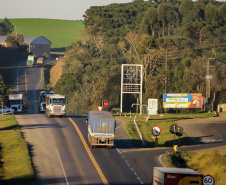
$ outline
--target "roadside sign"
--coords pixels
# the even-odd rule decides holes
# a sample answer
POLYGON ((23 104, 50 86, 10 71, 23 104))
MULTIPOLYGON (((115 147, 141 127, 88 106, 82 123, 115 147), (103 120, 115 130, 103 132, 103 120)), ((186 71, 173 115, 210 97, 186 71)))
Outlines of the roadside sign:
POLYGON ((108 101, 106 99, 104 102, 104 106, 105 108, 108 107, 108 101))
POLYGON ((177 149, 178 145, 174 145, 173 147, 175 152, 177 151, 177 149))
POLYGON ((161 131, 160 127, 156 126, 155 125, 152 129, 152 133, 155 137, 156 136, 160 135, 161 131))
POLYGON ((98 110, 101 111, 102 111, 102 106, 97 106, 98 110))
POLYGON ((215 182, 214 178, 210 175, 206 175, 205 177, 204 175, 203 181, 203 185, 214 185, 215 183, 215 182))

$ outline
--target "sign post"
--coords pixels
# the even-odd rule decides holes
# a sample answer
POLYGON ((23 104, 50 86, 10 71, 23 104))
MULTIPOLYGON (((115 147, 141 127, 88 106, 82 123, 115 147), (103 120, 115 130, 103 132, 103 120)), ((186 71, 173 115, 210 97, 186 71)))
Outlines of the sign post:
POLYGON ((155 137, 156 135, 155 142, 156 147, 158 144, 158 137, 156 136, 160 135, 161 131, 160 127, 156 126, 155 125, 152 129, 152 133, 155 137))

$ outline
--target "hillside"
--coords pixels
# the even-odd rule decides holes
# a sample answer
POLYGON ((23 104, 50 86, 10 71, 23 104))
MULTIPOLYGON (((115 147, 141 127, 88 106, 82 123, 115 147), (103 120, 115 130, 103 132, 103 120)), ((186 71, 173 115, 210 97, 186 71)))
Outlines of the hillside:
POLYGON ((28 36, 43 36, 45 37, 52 42, 52 51, 64 51, 65 47, 69 46, 72 42, 76 42, 78 36, 80 31, 84 28, 82 21, 63 20, 51 19, 35 19, 31 18, 33 19, 10 19, 11 23, 13 24, 15 28, 14 32, 22 33, 23 35, 28 36))

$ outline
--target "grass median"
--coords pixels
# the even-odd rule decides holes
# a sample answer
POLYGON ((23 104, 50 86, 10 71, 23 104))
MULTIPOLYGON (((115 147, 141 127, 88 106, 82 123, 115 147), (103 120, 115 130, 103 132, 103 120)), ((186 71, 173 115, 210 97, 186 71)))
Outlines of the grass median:
POLYGON ((22 137, 19 127, 19 126, 15 119, 13 115, 0 115, 0 184, 3 185, 34 185, 35 183, 35 177, 33 167, 32 169, 31 159, 29 155, 27 143, 25 141, 22 137))
MULTIPOLYGON (((157 147, 171 147, 174 145, 178 145, 183 146, 196 144, 192 139, 184 134, 180 138, 176 135, 174 141, 174 134, 172 134, 169 130, 170 126, 176 122, 174 121, 185 119, 202 118, 211 117, 215 116, 215 113, 207 113, 201 112, 203 113, 186 113, 182 114, 182 113, 151 115, 149 118, 147 122, 147 115, 136 115, 136 121, 140 130, 146 141, 146 147, 156 147, 155 142, 155 138, 152 134, 152 127, 155 126, 159 126, 161 130, 161 134, 158 137, 158 143, 157 147)), ((135 114, 131 114, 127 113, 126 115, 125 112, 122 116, 116 115, 115 118, 123 121, 126 122, 125 127, 127 134, 134 143, 135 144, 139 146, 142 146, 142 142, 141 142, 138 134, 134 124, 134 118, 135 114)))

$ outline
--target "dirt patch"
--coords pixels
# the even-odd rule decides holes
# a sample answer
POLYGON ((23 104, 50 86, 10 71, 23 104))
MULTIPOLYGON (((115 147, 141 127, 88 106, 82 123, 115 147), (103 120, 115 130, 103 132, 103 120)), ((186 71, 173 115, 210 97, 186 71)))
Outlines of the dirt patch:
POLYGON ((61 77, 63 65, 63 61, 61 60, 59 60, 56 64, 56 65, 51 68, 50 73, 50 82, 52 86, 53 88, 60 77, 61 77))

